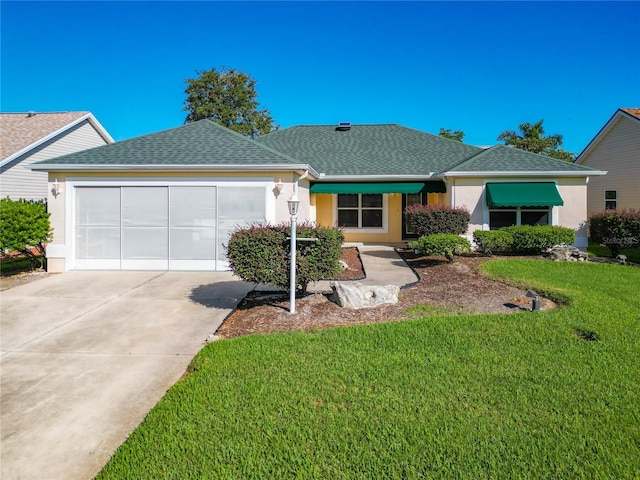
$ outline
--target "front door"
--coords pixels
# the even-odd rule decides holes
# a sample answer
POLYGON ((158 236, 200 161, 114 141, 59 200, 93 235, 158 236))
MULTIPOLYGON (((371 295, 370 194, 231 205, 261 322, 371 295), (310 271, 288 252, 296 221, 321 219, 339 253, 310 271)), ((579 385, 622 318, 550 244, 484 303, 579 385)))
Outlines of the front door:
POLYGON ((427 193, 421 193, 409 194, 402 194, 402 210, 403 212, 402 217, 403 239, 413 239, 418 238, 418 235, 414 232, 411 231, 407 224, 405 215, 404 214, 406 207, 417 204, 427 204, 427 193))

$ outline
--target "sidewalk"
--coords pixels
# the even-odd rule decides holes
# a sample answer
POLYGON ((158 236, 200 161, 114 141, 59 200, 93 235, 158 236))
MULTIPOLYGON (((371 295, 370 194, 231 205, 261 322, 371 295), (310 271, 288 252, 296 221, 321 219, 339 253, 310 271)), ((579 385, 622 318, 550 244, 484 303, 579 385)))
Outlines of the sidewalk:
MULTIPOLYGON (((365 272, 366 278, 357 282, 366 285, 384 286, 385 285, 396 285, 400 287, 417 282, 419 279, 414 272, 398 254, 393 247, 380 245, 359 245, 358 248, 365 272)), ((309 292, 331 292, 330 281, 321 281, 314 284, 309 284, 309 292)))

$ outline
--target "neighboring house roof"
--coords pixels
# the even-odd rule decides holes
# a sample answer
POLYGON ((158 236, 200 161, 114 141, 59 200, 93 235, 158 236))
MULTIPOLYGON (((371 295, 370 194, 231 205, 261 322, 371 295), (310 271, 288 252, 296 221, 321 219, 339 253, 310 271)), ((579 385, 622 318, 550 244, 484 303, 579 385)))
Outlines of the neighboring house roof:
POLYGON ((576 158, 575 163, 581 164, 591 151, 599 144, 601 140, 605 138, 609 132, 617 123, 622 118, 626 118, 636 122, 640 122, 640 108, 619 108, 594 137, 580 154, 576 158))
POLYGON ((90 112, 80 111, 78 112, 65 112, 45 113, 35 112, 13 113, 0 113, 0 166, 4 166, 18 157, 36 148, 51 139, 71 129, 82 122, 87 120, 105 140, 108 143, 114 143, 113 139, 90 112))
POLYGON ((496 145, 481 152, 467 160, 447 170, 446 175, 453 176, 464 174, 479 174, 484 175, 488 173, 504 175, 530 173, 554 175, 561 173, 565 175, 576 175, 583 176, 587 174, 592 175, 596 174, 594 169, 573 163, 503 145, 496 145))
POLYGON ((295 126, 259 137, 256 141, 308 164, 327 176, 383 176, 388 175, 425 176, 432 172, 439 173, 467 158, 477 154, 484 149, 395 124, 379 124, 375 125, 353 125, 347 130, 341 130, 334 125, 306 126, 295 126))
POLYGON ((33 166, 34 169, 43 170, 60 169, 64 170, 91 169, 129 169, 133 168, 152 169, 181 169, 198 168, 229 169, 272 168, 279 167, 291 170, 307 167, 288 157, 209 120, 201 120, 187 125, 59 157, 41 162, 33 166))

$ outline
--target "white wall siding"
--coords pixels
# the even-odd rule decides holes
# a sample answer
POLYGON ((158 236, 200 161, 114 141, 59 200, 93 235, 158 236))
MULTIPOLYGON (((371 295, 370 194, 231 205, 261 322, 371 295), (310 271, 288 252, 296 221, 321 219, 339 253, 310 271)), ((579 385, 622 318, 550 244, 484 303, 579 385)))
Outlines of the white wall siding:
POLYGON ((589 153, 580 164, 601 170, 608 171, 607 175, 590 177, 588 188, 588 214, 604 210, 604 190, 617 190, 618 208, 631 208, 640 209, 640 122, 622 117, 612 126, 609 132, 589 153))
POLYGON ((46 172, 35 172, 25 167, 33 163, 103 145, 107 143, 86 119, 79 124, 6 165, 0 175, 0 199, 8 196, 13 199, 25 198, 31 200, 38 200, 47 198, 47 180, 48 176, 46 172))

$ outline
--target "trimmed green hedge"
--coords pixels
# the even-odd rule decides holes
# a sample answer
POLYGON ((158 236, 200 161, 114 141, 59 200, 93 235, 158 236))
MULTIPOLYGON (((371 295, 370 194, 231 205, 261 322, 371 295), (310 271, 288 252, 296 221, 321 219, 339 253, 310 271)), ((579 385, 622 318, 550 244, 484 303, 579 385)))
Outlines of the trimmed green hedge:
MULTIPOLYGON (((289 289, 290 275, 289 248, 290 223, 283 223, 276 225, 255 224, 249 227, 240 228, 233 232, 226 248, 231 270, 239 277, 248 282, 261 283, 289 289)), ((341 257, 341 249, 344 238, 342 231, 338 228, 317 226, 310 223, 297 224, 297 238, 317 238, 319 242, 296 242, 296 283, 299 290, 306 292, 309 283, 332 277, 340 273, 341 269, 339 261, 341 257)))
POLYGON ((609 248, 615 258, 623 248, 634 247, 640 245, 640 210, 629 210, 621 209, 619 210, 608 210, 592 214, 589 219, 589 234, 591 239, 609 248))
POLYGON ((425 205, 418 204, 406 207, 404 212, 407 224, 411 230, 421 236, 426 236, 443 233, 460 235, 466 233, 470 219, 470 215, 469 211, 463 208, 454 208, 444 205, 425 205))
POLYGON ((417 241, 407 243, 409 247, 418 250, 419 254, 431 256, 445 256, 451 262, 453 262, 453 256, 471 252, 471 244, 467 239, 454 234, 448 234, 443 233, 420 237, 417 241))
POLYGON ((489 254, 497 252, 505 252, 539 254, 552 247, 559 244, 573 245, 575 241, 575 234, 574 230, 566 227, 545 225, 535 226, 522 225, 524 226, 516 226, 504 227, 498 230, 484 231, 478 230, 474 231, 473 236, 474 241, 482 251, 489 254))

